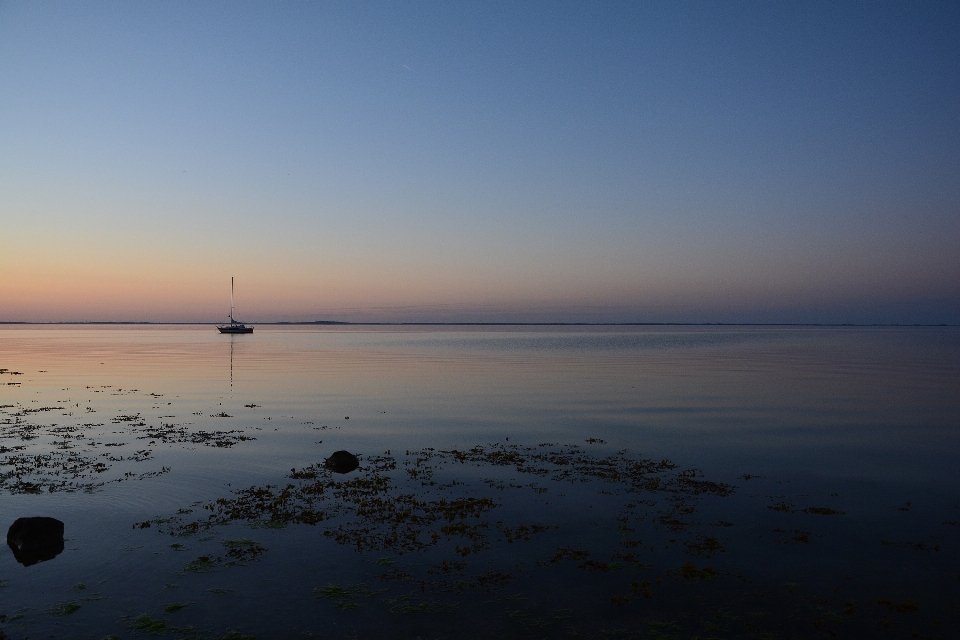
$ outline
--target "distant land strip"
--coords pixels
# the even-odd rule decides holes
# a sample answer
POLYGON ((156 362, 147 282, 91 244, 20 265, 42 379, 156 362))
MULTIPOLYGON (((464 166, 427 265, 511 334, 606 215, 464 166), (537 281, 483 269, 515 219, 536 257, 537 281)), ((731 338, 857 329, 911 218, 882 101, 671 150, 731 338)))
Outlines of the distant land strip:
MULTIPOLYGON (((937 323, 933 324, 917 323, 785 323, 715 322, 357 322, 318 320, 293 322, 289 321, 269 322, 245 321, 249 324, 261 326, 285 326, 289 325, 310 326, 348 325, 353 326, 699 326, 804 327, 960 327, 960 324, 937 323)), ((164 322, 142 321, 0 321, 0 325, 148 325, 152 326, 171 325, 199 325, 214 326, 223 323, 217 322, 164 322)))

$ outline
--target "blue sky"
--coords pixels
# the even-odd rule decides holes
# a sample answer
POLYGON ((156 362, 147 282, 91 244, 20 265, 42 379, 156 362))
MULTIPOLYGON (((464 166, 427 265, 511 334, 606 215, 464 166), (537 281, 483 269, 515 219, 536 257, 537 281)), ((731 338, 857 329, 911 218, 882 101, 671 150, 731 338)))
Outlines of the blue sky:
POLYGON ((249 319, 274 320, 960 322, 960 6, 953 3, 240 3, 0 3, 0 320, 218 320, 223 316, 230 275, 237 276, 239 307, 249 319))

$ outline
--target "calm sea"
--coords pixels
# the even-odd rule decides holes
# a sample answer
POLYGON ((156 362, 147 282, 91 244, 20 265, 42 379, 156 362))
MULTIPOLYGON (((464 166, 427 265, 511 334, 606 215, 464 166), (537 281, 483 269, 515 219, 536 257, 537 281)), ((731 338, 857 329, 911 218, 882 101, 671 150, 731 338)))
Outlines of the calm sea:
POLYGON ((222 336, 211 326, 11 326, 0 327, 0 510, 5 528, 25 516, 53 517, 65 523, 64 551, 38 562, 0 553, 0 638, 284 638, 625 637, 629 638, 960 637, 960 328, 689 327, 258 327, 253 335, 222 336), (342 449, 358 456, 357 469, 328 468, 323 461, 342 449))

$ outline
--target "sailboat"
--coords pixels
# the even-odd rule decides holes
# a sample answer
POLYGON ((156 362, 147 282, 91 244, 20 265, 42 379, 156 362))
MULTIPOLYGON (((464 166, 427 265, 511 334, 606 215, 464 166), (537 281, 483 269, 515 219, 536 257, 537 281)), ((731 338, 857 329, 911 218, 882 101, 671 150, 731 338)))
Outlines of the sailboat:
POLYGON ((253 333, 254 327, 249 327, 242 323, 237 322, 233 317, 234 311, 234 278, 231 276, 231 305, 229 318, 231 323, 227 325, 217 325, 219 332, 225 334, 240 334, 253 333))

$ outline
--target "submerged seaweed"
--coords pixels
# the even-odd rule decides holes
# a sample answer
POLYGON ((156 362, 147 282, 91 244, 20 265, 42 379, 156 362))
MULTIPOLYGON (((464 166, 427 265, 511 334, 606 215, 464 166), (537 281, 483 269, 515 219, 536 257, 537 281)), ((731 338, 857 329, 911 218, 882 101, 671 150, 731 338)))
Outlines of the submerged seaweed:
MULTIPOLYGON (((426 449, 407 453, 401 466, 392 454, 365 458, 362 475, 346 480, 337 479, 323 463, 291 470, 286 486, 254 486, 204 505, 208 517, 191 520, 159 518, 156 523, 173 534, 188 533, 235 521, 317 525, 325 522, 324 534, 359 551, 375 550, 402 553, 423 550, 446 541, 455 541, 455 552, 463 558, 489 547, 493 541, 526 541, 554 526, 536 522, 506 523, 491 516, 508 499, 496 492, 477 496, 480 485, 456 480, 457 469, 470 467, 488 470, 506 466, 518 474, 536 476, 541 483, 598 483, 604 492, 636 500, 638 495, 657 499, 656 521, 682 533, 690 525, 678 516, 690 517, 694 512, 700 496, 727 497, 735 491, 729 484, 706 480, 697 470, 679 470, 673 462, 630 457, 625 451, 606 456, 590 455, 578 447, 525 447, 513 444, 494 444, 463 451, 426 449), (433 479, 441 474, 451 476, 451 481, 442 483, 433 479)), ((716 538, 700 536, 683 542, 692 553, 710 555, 723 550, 716 538)), ((547 487, 529 483, 509 485, 511 489, 530 491, 535 497, 544 496, 547 487)), ((486 485, 502 492, 507 485, 486 485)))
MULTIPOLYGON (((832 633, 840 623, 867 631, 899 624, 888 616, 915 612, 916 600, 892 601, 872 595, 836 591, 827 597, 791 586, 781 590, 756 585, 727 557, 737 527, 729 520, 703 520, 700 514, 708 501, 713 509, 738 494, 733 485, 709 479, 696 469, 681 469, 675 462, 570 445, 495 443, 464 449, 426 449, 362 456, 358 472, 346 478, 331 471, 323 462, 291 470, 283 483, 251 486, 172 516, 141 523, 178 537, 240 524, 256 528, 315 527, 322 536, 364 555, 375 552, 369 577, 387 588, 374 589, 366 582, 316 586, 313 597, 330 602, 337 615, 356 615, 362 610, 393 616, 425 616, 448 628, 458 616, 468 615, 490 633, 509 636, 578 634, 594 637, 761 637, 780 628, 779 617, 791 611, 791 629, 803 636, 832 633), (576 592, 578 604, 561 617, 550 612, 576 592), (598 629, 590 625, 627 616, 631 626, 598 629), (663 622, 649 616, 669 610, 678 622, 663 622), (520 561, 506 550, 521 545, 520 561), (697 557, 712 558, 710 565, 698 565, 697 557)), ((774 496, 771 517, 808 520, 844 513, 831 507, 794 508, 790 496, 774 496)), ((767 547, 774 554, 790 545, 811 546, 811 530, 777 528, 767 547)), ((187 567, 193 571, 210 571, 230 563, 228 556, 201 556, 187 567)), ((222 543, 238 553, 256 543, 241 539, 222 543)), ((753 508, 765 513, 762 502, 753 508)))
MULTIPOLYGON (((97 413, 96 409, 88 403, 82 414, 74 415, 81 405, 77 402, 71 405, 61 404, 32 407, 20 403, 0 405, 0 441, 7 441, 13 444, 0 444, 0 491, 23 494, 68 491, 95 491, 110 483, 152 478, 170 471, 168 466, 144 470, 141 464, 152 461, 158 444, 170 446, 196 444, 219 448, 229 448, 239 443, 256 439, 239 429, 217 430, 198 429, 188 424, 161 423, 152 427, 141 413, 122 413, 113 418, 109 425, 84 421, 88 413, 97 413), (38 423, 38 417, 58 411, 62 422, 38 423), (146 448, 135 448, 129 444, 129 438, 149 441, 146 448)), ((138 395, 136 390, 116 391, 128 395, 138 395)), ((145 394, 153 398, 160 397, 156 394, 145 394)))
MULTIPOLYGON (((957 515, 953 508, 933 514, 936 526, 862 530, 864 505, 807 487, 787 490, 789 480, 731 471, 729 477, 755 494, 669 460, 616 450, 601 438, 576 436, 579 445, 492 443, 466 448, 439 447, 362 456, 344 477, 323 460, 337 448, 370 446, 350 427, 365 425, 360 411, 344 426, 327 426, 329 415, 288 416, 305 441, 320 434, 331 440, 324 449, 297 450, 296 467, 241 489, 242 471, 184 491, 184 509, 135 524, 129 535, 141 537, 137 560, 155 600, 108 616, 125 636, 151 634, 172 638, 251 638, 228 628, 252 622, 261 637, 590 637, 594 638, 947 637, 960 632, 960 613, 936 591, 949 592, 956 581, 957 515), (924 577, 897 583, 907 568, 924 577), (201 628, 172 626, 179 621, 197 623, 201 628)), ((175 415, 158 416, 160 394, 106 387, 89 390, 92 399, 51 397, 0 405, 0 492, 28 494, 96 490, 113 483, 169 473, 170 452, 219 458, 269 442, 254 444, 249 418, 260 405, 210 402, 175 415), (94 392, 119 396, 116 405, 98 405, 94 392)), ((77 575, 64 584, 75 585, 29 610, 11 607, 0 616, 2 625, 33 616, 52 626, 81 625, 122 601, 108 587, 102 596, 93 576, 77 575)), ((886 513, 913 519, 926 508, 918 495, 883 503, 886 513)), ((50 503, 84 497, 42 498, 50 503)), ((10 501, 40 501, 28 495, 10 501)))

